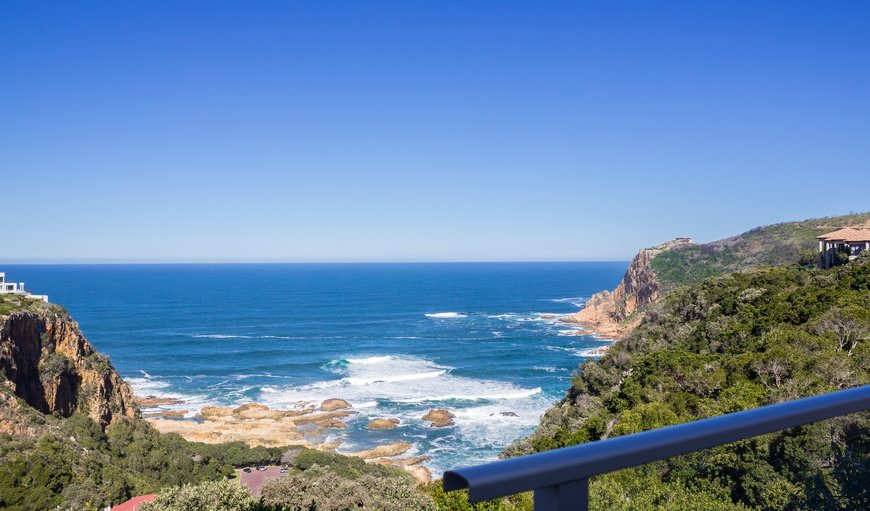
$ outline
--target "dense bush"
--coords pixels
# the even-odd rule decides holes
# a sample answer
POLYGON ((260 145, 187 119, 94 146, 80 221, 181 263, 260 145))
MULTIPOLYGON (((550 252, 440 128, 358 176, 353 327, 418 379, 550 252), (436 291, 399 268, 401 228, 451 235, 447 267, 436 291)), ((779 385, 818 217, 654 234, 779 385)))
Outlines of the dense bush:
POLYGON ((76 414, 66 419, 52 419, 53 431, 37 440, 9 437, 0 441, 0 509, 19 511, 41 511, 55 508, 80 510, 89 505, 101 508, 118 503, 136 495, 154 492, 164 487, 224 478, 233 471, 233 466, 278 462, 283 451, 279 448, 251 448, 241 443, 217 444, 213 445, 189 442, 174 434, 161 434, 142 420, 121 420, 112 424, 104 431, 87 416, 76 414))
POLYGON ((269 507, 286 511, 404 511, 409 510, 436 511, 435 504, 428 496, 416 490, 414 483, 407 474, 399 470, 386 474, 365 474, 357 478, 344 477, 330 468, 316 465, 304 471, 268 481, 263 485, 262 494, 264 504, 269 507))
POLYGON ((197 484, 188 484, 181 487, 171 487, 160 492, 155 500, 142 506, 139 511, 262 511, 263 507, 258 499, 252 498, 247 489, 235 482, 224 480, 219 481, 210 481, 197 484))
MULTIPOLYGON (((870 265, 864 260, 830 270, 810 270, 794 267, 760 270, 717 278, 675 292, 649 310, 643 324, 627 337, 613 345, 607 356, 583 364, 566 399, 545 415, 542 426, 531 438, 510 448, 510 454, 544 450, 635 432, 870 383, 870 265)), ((866 413, 736 443, 653 464, 651 471, 627 471, 621 475, 604 476, 593 481, 593 505, 608 509, 622 509, 620 502, 648 503, 631 509, 812 509, 816 510, 870 509, 870 420, 866 413), (658 495, 673 494, 673 498, 661 500, 658 495)))

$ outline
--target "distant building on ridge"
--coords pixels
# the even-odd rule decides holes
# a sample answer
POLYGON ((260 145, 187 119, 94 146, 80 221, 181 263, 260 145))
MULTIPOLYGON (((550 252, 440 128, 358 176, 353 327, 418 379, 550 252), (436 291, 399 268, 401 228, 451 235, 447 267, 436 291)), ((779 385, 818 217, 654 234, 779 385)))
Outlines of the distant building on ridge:
POLYGON ((859 256, 864 250, 870 250, 870 229, 843 228, 817 237, 819 241, 819 258, 818 263, 820 268, 830 268, 845 260, 853 260, 859 256))

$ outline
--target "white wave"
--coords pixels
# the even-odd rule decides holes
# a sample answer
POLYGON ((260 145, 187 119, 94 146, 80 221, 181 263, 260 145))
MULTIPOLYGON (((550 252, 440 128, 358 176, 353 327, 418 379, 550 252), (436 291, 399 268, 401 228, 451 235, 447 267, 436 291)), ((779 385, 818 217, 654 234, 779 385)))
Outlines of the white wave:
POLYGON ((517 317, 517 314, 513 313, 503 313, 505 314, 488 315, 487 317, 491 319, 513 319, 517 317))
POLYGON ((584 357, 583 350, 577 348, 556 346, 544 346, 544 348, 553 351, 557 351, 566 352, 579 357, 584 357))
POLYGON ((404 403, 414 403, 433 402, 453 400, 461 401, 502 400, 520 399, 533 396, 543 391, 539 386, 533 389, 523 390, 512 392, 505 392, 468 394, 450 393, 439 396, 429 396, 416 398, 396 399, 393 401, 404 403))
POLYGON ((572 329, 566 329, 558 330, 557 333, 558 336, 574 336, 585 335, 583 328, 574 328, 572 329))
POLYGON ((590 358, 599 357, 610 347, 608 345, 589 348, 584 349, 571 347, 549 346, 543 346, 547 349, 553 351, 561 351, 566 352, 578 357, 590 358))
POLYGON ((564 371, 564 369, 556 368, 558 367, 546 366, 533 366, 532 369, 537 370, 543 371, 549 373, 553 373, 560 372, 564 371))
POLYGON ((573 303, 579 301, 585 301, 587 298, 580 296, 582 297, 567 297, 561 298, 543 299, 540 301, 544 301, 556 303, 569 303, 567 302, 573 303))
POLYGON ((606 353, 609 348, 609 345, 583 350, 580 352, 581 356, 592 358, 597 358, 602 356, 606 353))
POLYGON ((135 394, 139 396, 144 396, 149 392, 153 394, 170 386, 168 382, 151 379, 150 375, 143 378, 132 377, 124 379, 129 383, 133 389, 135 394))
POLYGON ((347 362, 351 364, 369 365, 370 364, 379 364, 387 362, 394 360, 394 356, 374 356, 362 358, 348 358, 347 362))
POLYGON ((468 316, 462 313, 454 312, 440 312, 438 313, 429 313, 425 314, 426 317, 434 319, 446 319, 463 318, 468 316))
POLYGON ((301 386, 263 386, 259 401, 273 408, 286 408, 303 401, 321 402, 329 398, 338 397, 346 400, 355 406, 361 403, 378 402, 387 407, 391 403, 417 404, 441 402, 450 400, 477 401, 519 400, 541 393, 541 388, 523 388, 512 383, 456 376, 451 373, 452 368, 427 360, 415 357, 390 355, 333 361, 325 367, 341 374, 341 378, 321 381, 301 386))

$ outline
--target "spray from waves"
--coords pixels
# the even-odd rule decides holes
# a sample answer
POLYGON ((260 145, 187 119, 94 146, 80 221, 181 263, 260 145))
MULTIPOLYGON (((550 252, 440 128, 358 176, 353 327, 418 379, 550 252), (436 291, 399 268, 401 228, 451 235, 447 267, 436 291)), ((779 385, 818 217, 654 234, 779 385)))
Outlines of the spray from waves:
POLYGON ((606 351, 609 345, 583 349, 579 348, 555 346, 549 346, 544 346, 545 349, 552 351, 557 351, 566 352, 578 357, 589 358, 594 358, 602 356, 606 351))
POLYGON ((452 367, 440 365, 429 360, 410 356, 387 355, 334 360, 323 367, 339 374, 341 378, 316 382, 301 386, 263 386, 260 400, 271 407, 285 408, 299 402, 319 402, 332 397, 340 397, 352 403, 376 401, 387 406, 403 403, 437 403, 447 401, 482 401, 523 399, 542 392, 540 388, 523 388, 512 383, 456 376, 451 373, 452 367))
POLYGON ((585 297, 566 297, 564 298, 543 299, 540 301, 544 301, 554 303, 570 303, 578 308, 582 308, 585 304, 588 299, 585 297))
POLYGON ((439 312, 437 313, 428 313, 424 315, 427 317, 433 319, 449 319, 464 318, 468 316, 462 313, 454 312, 439 312))
POLYGON ((455 424, 442 430, 439 436, 422 435, 414 447, 433 457, 426 464, 437 476, 458 459, 474 462, 492 461, 492 450, 499 450, 532 431, 545 410, 552 404, 553 396, 546 395, 540 387, 526 388, 510 382, 472 378, 453 374, 453 368, 420 357, 401 355, 373 355, 364 357, 336 359, 321 367, 335 374, 335 378, 300 386, 270 385, 261 387, 257 401, 273 408, 290 409, 336 397, 349 401, 358 415, 349 419, 351 426, 344 434, 343 447, 350 450, 365 447, 366 435, 355 435, 354 430, 363 429, 370 418, 383 417, 397 418, 409 431, 430 427, 421 417, 431 408, 446 408, 456 415, 455 424), (450 438, 449 442, 439 443, 441 438, 450 438))

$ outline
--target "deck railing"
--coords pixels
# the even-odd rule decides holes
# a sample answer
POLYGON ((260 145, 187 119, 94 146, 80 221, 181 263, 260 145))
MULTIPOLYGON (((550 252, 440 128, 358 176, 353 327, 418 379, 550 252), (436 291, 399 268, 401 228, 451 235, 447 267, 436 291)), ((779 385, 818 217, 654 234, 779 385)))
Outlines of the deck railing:
POLYGON ((470 501, 475 502, 533 490, 535 511, 586 511, 589 504, 588 480, 593 476, 631 467, 810 423, 870 409, 870 385, 850 389, 638 433, 446 472, 442 478, 445 492, 468 488, 470 501))

